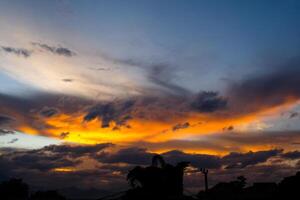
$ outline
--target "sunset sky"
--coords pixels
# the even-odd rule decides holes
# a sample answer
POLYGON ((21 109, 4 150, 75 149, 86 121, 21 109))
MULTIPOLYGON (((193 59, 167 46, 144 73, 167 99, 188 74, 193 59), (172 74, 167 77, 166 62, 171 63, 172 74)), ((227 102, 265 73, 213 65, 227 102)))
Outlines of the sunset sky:
POLYGON ((300 2, 295 0, 249 1, 210 1, 146 1, 142 0, 78 1, 59 0, 49 1, 8 1, 0 1, 0 180, 12 176, 22 177, 32 185, 56 188, 73 187, 84 189, 96 188, 102 194, 128 187, 124 177, 129 169, 136 165, 148 164, 153 153, 162 153, 170 163, 188 159, 193 164, 186 178, 186 186, 195 191, 201 189, 203 178, 196 168, 207 167, 220 176, 211 178, 211 184, 243 174, 253 173, 248 181, 278 180, 285 175, 293 174, 300 166, 300 49, 300 2))

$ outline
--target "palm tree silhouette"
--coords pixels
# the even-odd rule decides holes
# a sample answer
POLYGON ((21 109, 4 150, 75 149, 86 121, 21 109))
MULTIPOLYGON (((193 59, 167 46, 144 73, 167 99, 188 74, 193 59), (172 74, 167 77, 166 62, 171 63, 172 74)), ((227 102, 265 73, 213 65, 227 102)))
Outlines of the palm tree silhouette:
POLYGON ((185 168, 189 165, 189 162, 181 162, 174 166, 165 162, 162 156, 156 154, 152 159, 152 165, 147 167, 138 166, 131 170, 127 175, 127 179, 130 185, 134 188, 138 188, 142 189, 146 192, 157 193, 167 195, 182 195, 183 191, 183 177, 185 168))

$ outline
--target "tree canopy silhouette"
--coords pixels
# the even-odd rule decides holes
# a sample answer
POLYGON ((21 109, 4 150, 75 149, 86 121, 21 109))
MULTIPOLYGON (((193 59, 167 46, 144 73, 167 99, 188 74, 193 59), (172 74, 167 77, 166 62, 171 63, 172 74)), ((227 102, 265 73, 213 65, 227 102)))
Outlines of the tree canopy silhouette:
POLYGON ((140 191, 140 195, 144 194, 148 196, 150 195, 153 196, 157 195, 162 196, 183 196, 183 179, 184 171, 189 164, 189 162, 180 162, 175 166, 172 165, 165 162, 162 156, 158 155, 155 155, 152 160, 152 165, 145 167, 137 166, 128 172, 127 179, 130 185, 134 189, 130 192, 136 194, 140 191))

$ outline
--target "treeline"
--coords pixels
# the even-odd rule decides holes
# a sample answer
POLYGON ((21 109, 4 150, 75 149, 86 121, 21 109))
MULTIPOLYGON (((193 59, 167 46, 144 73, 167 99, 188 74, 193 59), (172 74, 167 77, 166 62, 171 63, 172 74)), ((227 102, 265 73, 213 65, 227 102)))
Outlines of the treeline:
POLYGON ((254 183, 252 186, 246 187, 246 178, 242 176, 238 177, 236 181, 226 182, 219 183, 210 189, 206 191, 201 191, 197 196, 198 199, 205 200, 219 200, 223 199, 240 200, 263 200, 290 199, 288 200, 295 199, 300 199, 299 192, 300 194, 300 171, 296 175, 284 178, 281 182, 277 183, 271 182, 266 182, 254 183))
POLYGON ((7 200, 65 200, 67 199, 56 191, 52 190, 46 191, 42 191, 30 192, 29 186, 20 179, 15 179, 15 178, 7 181, 3 181, 0 185, 0 199, 7 200))

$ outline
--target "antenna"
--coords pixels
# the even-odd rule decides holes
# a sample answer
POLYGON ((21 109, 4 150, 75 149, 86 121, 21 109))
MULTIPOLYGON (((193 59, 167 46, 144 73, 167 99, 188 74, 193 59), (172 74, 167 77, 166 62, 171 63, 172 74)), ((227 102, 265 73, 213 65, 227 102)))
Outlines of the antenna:
POLYGON ((204 174, 205 180, 205 192, 209 191, 208 190, 208 178, 207 177, 208 173, 208 169, 204 168, 200 168, 200 171, 204 174))

